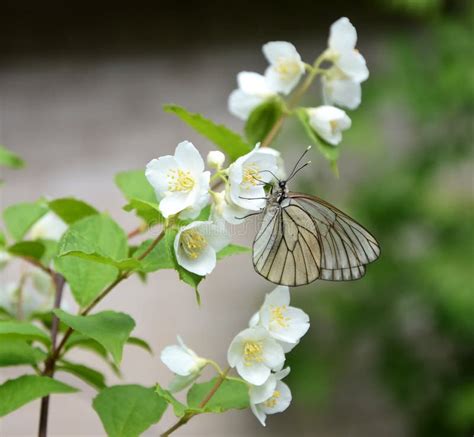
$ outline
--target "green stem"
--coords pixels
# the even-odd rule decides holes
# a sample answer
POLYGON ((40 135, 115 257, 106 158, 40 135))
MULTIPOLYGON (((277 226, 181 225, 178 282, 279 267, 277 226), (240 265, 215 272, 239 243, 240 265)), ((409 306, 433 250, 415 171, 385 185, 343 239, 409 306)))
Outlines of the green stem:
MULTIPOLYGON (((203 400, 201 402, 198 407, 199 408, 203 409, 212 398, 215 394, 226 378, 228 373, 231 369, 229 366, 225 371, 220 374, 214 385, 203 400)), ((201 413, 190 413, 185 415, 177 422, 160 435, 160 437, 167 437, 179 428, 184 425, 193 417, 201 413)))

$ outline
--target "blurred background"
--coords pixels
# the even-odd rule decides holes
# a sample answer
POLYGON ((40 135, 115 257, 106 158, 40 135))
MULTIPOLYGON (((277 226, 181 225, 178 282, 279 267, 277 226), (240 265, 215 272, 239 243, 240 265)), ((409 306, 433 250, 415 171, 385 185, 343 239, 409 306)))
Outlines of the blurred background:
MULTIPOLYGON (((241 131, 242 124, 226 112, 227 96, 235 86, 235 76, 240 70, 264 71, 265 64, 260 45, 270 40, 290 40, 309 63, 325 48, 330 24, 341 16, 348 16, 359 32, 358 47, 367 59, 371 77, 363 85, 363 104, 350 114, 353 124, 341 144, 340 179, 335 179, 323 158, 314 151, 312 168, 300 174, 292 188, 321 196, 355 217, 379 238, 383 254, 360 282, 334 284, 321 281, 293 291, 293 303, 311 315, 311 330, 288 357, 292 372, 287 379, 295 401, 284 414, 269 417, 267 428, 262 428, 248 410, 194 419, 175 435, 248 436, 256 435, 346 437, 468 437, 474 433, 473 120, 474 84, 473 3, 436 0, 286 1, 193 2, 36 2, 3 0, 0 46, 0 142, 22 156, 28 164, 24 170, 3 172, 6 183, 0 190, 2 209, 15 202, 35 200, 43 195, 54 197, 75 196, 111 213, 128 231, 136 227, 136 218, 120 209, 125 203, 112 180, 117 171, 142 168, 150 159, 172 152, 179 141, 189 138, 205 154, 213 146, 161 109, 164 103, 175 102, 241 131)), ((129 311, 137 322, 136 333, 151 342, 155 357, 135 348, 126 349, 123 368, 126 383, 166 384, 172 377, 159 360, 159 351, 180 334, 193 349, 224 364, 228 342, 242 329, 272 286, 254 274, 249 256, 225 259, 201 286, 202 308, 196 306, 193 292, 170 271, 153 274, 145 286, 133 278, 122 284, 100 307, 129 311)), ((102 436, 104 431, 90 404, 95 391, 68 376, 59 376, 84 390, 77 396, 52 396, 50 436, 102 436)), ((34 402, 0 421, 0 436, 30 436, 36 433, 39 402, 34 402)), ((290 121, 275 144, 290 164, 301 153, 307 141, 290 121)), ((155 435, 175 421, 169 411, 164 420, 144 435, 155 435)), ((96 363, 92 355, 76 352, 78 361, 96 363)), ((2 380, 18 375, 19 370, 0 370, 2 380)), ((251 244, 253 235, 241 231, 240 242, 251 244)), ((307 97, 307 104, 318 105, 316 93, 307 97)), ((109 384, 123 383, 109 372, 109 384)))

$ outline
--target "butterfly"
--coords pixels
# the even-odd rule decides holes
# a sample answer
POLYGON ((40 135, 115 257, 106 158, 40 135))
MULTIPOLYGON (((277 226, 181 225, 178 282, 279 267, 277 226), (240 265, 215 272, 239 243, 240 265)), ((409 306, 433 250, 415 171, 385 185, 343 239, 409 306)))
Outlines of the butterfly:
POLYGON ((366 265, 376 260, 380 254, 380 247, 376 239, 361 225, 331 204, 318 197, 300 193, 290 192, 287 186, 288 181, 310 162, 297 168, 309 147, 299 159, 287 180, 281 180, 274 176, 278 182, 276 189, 271 188, 263 214, 260 227, 253 244, 253 264, 257 273, 273 283, 294 287, 308 284, 318 279, 333 281, 342 281, 360 279, 365 273, 366 265))

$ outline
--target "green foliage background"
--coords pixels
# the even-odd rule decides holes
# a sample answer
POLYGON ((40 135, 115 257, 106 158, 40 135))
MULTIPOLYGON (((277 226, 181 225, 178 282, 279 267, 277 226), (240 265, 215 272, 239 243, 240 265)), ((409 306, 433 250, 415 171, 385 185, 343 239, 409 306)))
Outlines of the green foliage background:
MULTIPOLYGON (((303 408, 321 410, 328 403, 340 377, 353 365, 354 350, 370 343, 371 357, 364 365, 374 378, 380 390, 388 395, 406 419, 411 435, 428 437, 467 436, 474 433, 474 296, 473 258, 474 238, 473 225, 472 166, 474 83, 472 8, 461 8, 461 14, 441 14, 439 2, 395 1, 393 5, 424 20, 423 31, 416 34, 396 32, 386 42, 387 67, 373 74, 363 88, 363 106, 352 114, 353 125, 343 144, 353 144, 366 162, 376 162, 365 182, 357 183, 356 190, 346 196, 352 201, 345 207, 378 236, 382 249, 381 260, 369 267, 367 276, 358 283, 333 285, 319 281, 303 293, 294 293, 294 303, 309 312, 312 322, 311 332, 287 359, 293 371, 288 378, 298 404, 303 408), (402 129, 395 131, 389 146, 381 113, 403 120, 402 129), (398 136, 403 149, 394 154, 386 148, 398 146, 398 136)), ((314 192, 315 180, 307 180, 297 189, 314 192)), ((344 179, 344 164, 340 166, 344 179)))

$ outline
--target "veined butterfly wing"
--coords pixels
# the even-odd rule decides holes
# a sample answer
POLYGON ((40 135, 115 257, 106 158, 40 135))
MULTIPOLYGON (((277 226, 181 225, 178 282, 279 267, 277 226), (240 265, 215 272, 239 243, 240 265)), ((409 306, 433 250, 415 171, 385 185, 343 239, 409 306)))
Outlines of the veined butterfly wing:
POLYGON ((261 226, 253 244, 253 263, 256 271, 270 281, 281 285, 296 286, 308 284, 319 278, 325 280, 337 281, 358 279, 365 274, 365 265, 377 259, 380 253, 380 248, 375 238, 362 226, 337 208, 320 198, 298 193, 289 193, 281 204, 275 201, 270 201, 265 210, 261 226))

